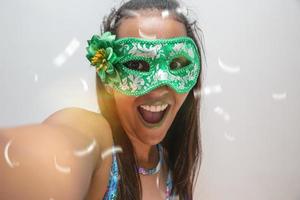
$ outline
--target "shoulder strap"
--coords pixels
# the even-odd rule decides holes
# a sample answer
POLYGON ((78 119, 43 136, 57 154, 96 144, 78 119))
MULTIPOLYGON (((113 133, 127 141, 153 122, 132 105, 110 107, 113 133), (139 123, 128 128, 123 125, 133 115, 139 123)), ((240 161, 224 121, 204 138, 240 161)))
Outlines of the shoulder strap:
POLYGON ((117 195, 118 186, 119 178, 119 172, 118 167, 117 156, 113 151, 112 158, 112 164, 110 172, 110 177, 108 187, 103 199, 104 200, 111 200, 116 199, 117 195))

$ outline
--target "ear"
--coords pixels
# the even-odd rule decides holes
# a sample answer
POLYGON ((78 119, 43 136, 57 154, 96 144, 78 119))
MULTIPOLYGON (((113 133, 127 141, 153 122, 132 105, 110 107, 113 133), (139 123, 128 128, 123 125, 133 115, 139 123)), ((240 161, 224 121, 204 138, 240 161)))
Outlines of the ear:
POLYGON ((107 84, 104 85, 106 91, 108 94, 113 95, 113 88, 107 84))

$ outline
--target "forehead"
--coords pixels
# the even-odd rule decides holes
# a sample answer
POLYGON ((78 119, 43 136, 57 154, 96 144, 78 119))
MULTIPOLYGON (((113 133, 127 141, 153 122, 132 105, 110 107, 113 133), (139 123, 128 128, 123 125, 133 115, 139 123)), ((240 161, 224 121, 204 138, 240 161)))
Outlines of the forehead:
POLYGON ((187 36, 185 25, 179 21, 174 17, 167 11, 150 10, 148 11, 127 11, 130 17, 122 19, 118 28, 117 33, 117 38, 129 37, 133 37, 149 39, 155 39, 170 38, 183 36, 187 36))

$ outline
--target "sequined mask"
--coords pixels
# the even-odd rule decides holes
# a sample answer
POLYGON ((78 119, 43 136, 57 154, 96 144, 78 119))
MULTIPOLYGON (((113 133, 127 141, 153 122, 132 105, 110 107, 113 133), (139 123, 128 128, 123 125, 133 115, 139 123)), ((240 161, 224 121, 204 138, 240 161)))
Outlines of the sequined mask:
POLYGON ((108 31, 101 36, 94 36, 89 42, 87 58, 91 61, 92 65, 96 66, 99 75, 102 81, 121 93, 128 95, 138 96, 146 94, 154 89, 164 85, 168 86, 173 89, 178 93, 188 93, 196 83, 201 70, 201 63, 197 47, 192 39, 188 37, 181 37, 165 39, 160 39, 124 38, 113 40, 116 38, 111 38, 110 43, 103 48, 99 45, 95 45, 100 41, 103 43, 101 39, 104 35, 112 37, 108 31), (107 63, 109 66, 100 67, 92 63, 97 63, 97 59, 100 55, 100 53, 105 60, 101 60, 100 64, 107 63), (103 50, 107 50, 106 57, 103 50), (112 69, 108 72, 109 67, 115 69, 112 69), (107 62, 112 59, 111 63, 107 62))

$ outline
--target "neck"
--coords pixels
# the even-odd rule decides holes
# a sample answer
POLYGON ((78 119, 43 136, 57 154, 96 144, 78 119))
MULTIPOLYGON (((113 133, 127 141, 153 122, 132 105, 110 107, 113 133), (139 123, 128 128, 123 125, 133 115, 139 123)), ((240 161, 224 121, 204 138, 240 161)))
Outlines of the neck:
POLYGON ((156 166, 159 161, 159 157, 158 152, 156 145, 153 145, 145 144, 135 138, 129 137, 130 140, 133 146, 136 156, 138 164, 138 166, 146 168, 152 168, 156 166))

